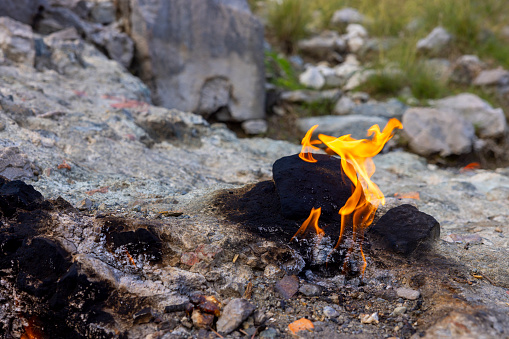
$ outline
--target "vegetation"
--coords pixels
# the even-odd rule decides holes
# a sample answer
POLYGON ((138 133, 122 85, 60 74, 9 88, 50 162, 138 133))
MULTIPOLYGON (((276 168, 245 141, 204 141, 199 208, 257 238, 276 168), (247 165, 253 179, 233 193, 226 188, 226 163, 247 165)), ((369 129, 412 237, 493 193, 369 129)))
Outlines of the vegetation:
MULTIPOLYGON (((409 87, 413 95, 419 99, 435 98, 453 93, 459 86, 446 83, 430 74, 423 63, 425 58, 417 53, 415 46, 418 40, 424 37, 435 27, 442 26, 454 36, 454 43, 448 55, 451 62, 462 54, 474 54, 493 67, 499 65, 509 69, 509 43, 499 35, 501 28, 509 22, 509 1, 490 0, 339 0, 249 0, 258 7, 263 3, 266 10, 267 36, 274 46, 279 46, 282 52, 291 54, 295 49, 295 43, 308 34, 326 29, 345 29, 340 27, 331 27, 330 20, 336 10, 346 7, 356 8, 367 18, 364 24, 372 37, 394 37, 395 44, 385 50, 381 48, 379 52, 364 56, 363 64, 370 63, 377 72, 361 89, 375 96, 396 96, 404 87, 409 87), (402 72, 384 71, 388 64, 402 72)), ((281 79, 272 81, 290 90, 296 88, 298 83, 290 65, 281 65, 282 58, 273 58, 283 71, 281 79)))

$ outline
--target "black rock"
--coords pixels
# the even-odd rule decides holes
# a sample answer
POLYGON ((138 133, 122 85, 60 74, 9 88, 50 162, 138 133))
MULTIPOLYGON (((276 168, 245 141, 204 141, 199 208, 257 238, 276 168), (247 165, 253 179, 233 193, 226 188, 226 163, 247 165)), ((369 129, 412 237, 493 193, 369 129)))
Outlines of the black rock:
POLYGON ((284 157, 276 161, 273 166, 273 177, 278 195, 280 200, 281 209, 281 213, 285 218, 292 219, 298 219, 307 218, 312 208, 322 208, 320 220, 329 221, 338 216, 339 209, 343 206, 351 195, 353 184, 344 173, 341 166, 341 160, 327 155, 314 155, 317 163, 311 163, 304 161, 297 154, 290 156, 284 157))
POLYGON ((380 218, 376 224, 368 229, 367 236, 376 249, 388 250, 405 255, 409 255, 417 249, 426 249, 433 241, 438 239, 440 235, 440 225, 435 218, 425 213, 421 212, 415 207, 409 204, 405 204, 391 209, 380 218))
POLYGON ((40 192, 36 191, 32 185, 28 185, 19 180, 10 181, 0 176, 0 210, 3 215, 7 217, 13 216, 17 209, 21 209, 31 211, 41 207, 44 202, 44 198, 40 192))

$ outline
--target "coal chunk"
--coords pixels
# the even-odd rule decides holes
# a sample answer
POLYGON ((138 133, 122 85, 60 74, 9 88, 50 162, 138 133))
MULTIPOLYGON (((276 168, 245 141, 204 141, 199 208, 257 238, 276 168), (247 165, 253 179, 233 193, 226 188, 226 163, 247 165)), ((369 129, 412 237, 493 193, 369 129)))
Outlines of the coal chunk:
POLYGON ((336 217, 340 209, 346 202, 351 195, 353 184, 343 172, 340 159, 326 155, 314 155, 317 163, 311 163, 304 161, 297 154, 279 159, 273 164, 273 177, 278 195, 280 200, 281 214, 288 219, 298 219, 307 218, 312 208, 322 208, 322 212, 320 220, 329 221, 336 217))
POLYGON ((375 248, 392 251, 404 255, 409 255, 417 249, 427 249, 431 243, 439 238, 440 234, 440 226, 437 220, 433 217, 420 211, 415 207, 409 204, 405 204, 391 209, 380 218, 376 224, 368 229, 367 236, 375 248))

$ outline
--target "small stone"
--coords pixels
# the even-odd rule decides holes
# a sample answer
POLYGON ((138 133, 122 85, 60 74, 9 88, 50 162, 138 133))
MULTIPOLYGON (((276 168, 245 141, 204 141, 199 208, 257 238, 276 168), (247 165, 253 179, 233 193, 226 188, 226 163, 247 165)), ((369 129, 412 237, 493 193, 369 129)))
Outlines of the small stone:
POLYGON ((144 308, 133 315, 133 323, 136 324, 144 324, 149 322, 153 320, 154 318, 151 308, 147 307, 148 308, 144 308))
POLYGON ((303 85, 310 88, 317 89, 317 90, 322 88, 325 84, 325 79, 324 77, 317 67, 311 66, 310 65, 299 77, 299 82, 303 85))
POLYGON ((420 296, 420 292, 417 290, 412 289, 403 287, 399 287, 401 288, 396 289, 397 296, 406 299, 411 300, 415 300, 419 298, 420 296))
POLYGON ((268 127, 267 122, 263 119, 253 119, 255 120, 250 120, 244 121, 241 125, 241 126, 245 133, 249 134, 250 135, 254 135, 266 133, 268 127))
POLYGON ((417 45, 417 49, 421 52, 430 53, 428 54, 436 55, 445 53, 445 49, 451 43, 452 37, 444 28, 440 27, 435 27, 429 35, 422 39, 418 41, 417 45))
POLYGON ((209 328, 212 324, 214 319, 214 315, 210 314, 204 313, 197 309, 194 309, 191 317, 193 324, 196 328, 206 329, 209 328))
POLYGON ((334 318, 338 316, 339 316, 339 312, 335 309, 334 308, 329 306, 325 306, 323 310, 323 314, 328 317, 330 318, 334 318))
POLYGON ((376 312, 372 314, 361 314, 360 317, 361 323, 366 324, 370 324, 374 323, 378 325, 379 321, 378 313, 376 312))
POLYGON ((497 226, 494 230, 496 231, 494 232, 501 233, 502 233, 502 229, 498 227, 497 226))
POLYGON ((268 318, 267 314, 266 314, 264 309, 261 310, 259 309, 255 311, 253 315, 254 324, 255 326, 259 326, 264 324, 268 318))
POLYGON ((405 313, 406 313, 407 309, 405 306, 400 306, 398 307, 397 307, 393 310, 392 315, 401 315, 405 313))
POLYGON ((360 23, 364 20, 364 16, 355 9, 353 8, 347 7, 342 9, 335 11, 331 19, 331 25, 335 26, 339 25, 343 25, 353 23, 360 23))
POLYGON ((265 267, 264 272, 264 277, 272 279, 280 277, 284 275, 284 270, 283 272, 280 268, 273 264, 269 264, 265 267))
POLYGON ((338 100, 333 109, 333 114, 340 115, 346 115, 351 113, 355 106, 355 104, 353 100, 347 96, 343 96, 338 100))
POLYGON ((217 331, 220 333, 229 334, 240 326, 244 320, 245 320, 252 314, 256 307, 244 299, 237 298, 229 302, 223 310, 223 311, 217 322, 217 331))
POLYGON ((181 257, 180 261, 184 264, 190 266, 192 266, 199 262, 200 260, 196 254, 197 253, 191 252, 186 252, 182 254, 181 257))
POLYGON ((317 296, 321 294, 324 288, 318 285, 314 284, 304 283, 306 284, 302 284, 299 289, 299 292, 307 296, 317 296))
POLYGON ((480 86, 490 86, 497 85, 501 79, 508 75, 509 71, 506 70, 502 68, 496 68, 498 69, 485 70, 481 71, 478 75, 473 81, 473 85, 480 86))
POLYGON ((277 330, 271 327, 268 328, 260 333, 259 336, 260 339, 272 339, 277 337, 277 330))
POLYGON ((77 208, 80 210, 90 210, 92 207, 92 201, 88 198, 84 198, 86 199, 81 200, 78 204, 77 208))
POLYGON ((299 280, 297 276, 293 275, 289 276, 286 276, 277 283, 276 283, 275 287, 276 291, 280 293, 283 298, 288 299, 289 299, 295 295, 299 289, 299 280))
POLYGON ((2 16, 0 19, 0 55, 15 62, 25 64, 32 67, 34 65, 35 51, 35 47, 32 28, 28 25, 26 25, 7 16, 2 16))

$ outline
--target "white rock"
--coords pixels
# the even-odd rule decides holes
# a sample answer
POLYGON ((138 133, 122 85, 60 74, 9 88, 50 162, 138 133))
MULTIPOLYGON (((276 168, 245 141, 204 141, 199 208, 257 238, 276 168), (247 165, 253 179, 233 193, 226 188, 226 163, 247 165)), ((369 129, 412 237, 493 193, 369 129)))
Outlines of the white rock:
POLYGON ((497 85, 501 79, 505 76, 509 75, 509 71, 506 70, 502 68, 496 68, 498 69, 485 70, 480 72, 476 78, 474 79, 473 84, 477 86, 486 86, 497 85))
POLYGON ((469 93, 463 93, 455 96, 452 96, 431 102, 431 105, 443 111, 459 113, 465 119, 474 125, 477 134, 482 138, 492 138, 500 136, 504 134, 507 128, 507 124, 504 112, 501 108, 494 109, 485 101, 473 94, 469 93))
POLYGON ((268 127, 267 122, 263 119, 253 119, 255 120, 250 120, 244 121, 241 125, 242 128, 246 133, 251 135, 262 134, 266 132, 268 127))
POLYGON ((370 324, 374 323, 378 325, 379 321, 378 313, 376 312, 372 314, 361 314, 360 317, 361 323, 366 324, 370 324))
POLYGON ((348 7, 342 9, 335 11, 331 19, 331 25, 338 25, 354 23, 359 23, 363 21, 365 17, 361 14, 355 9, 348 7))
POLYGON ((420 292, 417 290, 416 290, 409 288, 401 287, 397 289, 396 290, 397 296, 406 299, 411 300, 415 300, 419 298, 420 296, 420 292))
POLYGON ((431 108, 414 107, 407 110, 403 115, 402 122, 404 127, 403 132, 408 139, 410 148, 416 153, 420 155, 427 156, 438 153, 442 156, 457 155, 471 152, 473 139, 475 135, 473 125, 462 117, 459 113, 443 111, 431 108))
POLYGON ((324 77, 318 68, 313 66, 309 66, 299 77, 299 82, 303 85, 307 87, 317 89, 321 89, 325 84, 325 79, 324 77))
POLYGON ((438 54, 444 50, 448 46, 452 39, 452 36, 443 28, 439 26, 432 30, 430 34, 424 38, 418 41, 417 45, 417 49, 422 52, 425 52, 433 54, 438 54))
POLYGON ((346 29, 347 33, 347 37, 350 38, 357 37, 366 38, 368 37, 368 33, 367 31, 362 25, 358 24, 349 24, 346 29))
POLYGON ((354 102, 351 98, 347 96, 342 96, 335 105, 333 109, 333 114, 340 115, 346 115, 351 113, 353 108, 355 107, 355 103, 354 102))

